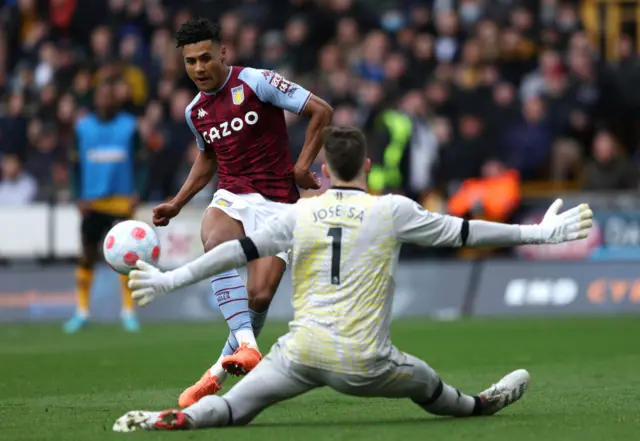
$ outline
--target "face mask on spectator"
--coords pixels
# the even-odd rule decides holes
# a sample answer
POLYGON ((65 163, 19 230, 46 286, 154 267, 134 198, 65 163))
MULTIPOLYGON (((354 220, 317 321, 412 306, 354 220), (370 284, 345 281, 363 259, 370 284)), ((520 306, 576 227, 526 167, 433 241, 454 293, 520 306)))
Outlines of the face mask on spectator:
POLYGON ((461 7, 460 12, 460 16, 462 21, 467 22, 474 22, 478 20, 481 14, 480 9, 477 4, 466 4, 461 7))
POLYGON ((405 24, 405 20, 402 14, 393 10, 392 12, 386 13, 382 18, 381 23, 383 28, 388 32, 395 32, 401 29, 405 24))

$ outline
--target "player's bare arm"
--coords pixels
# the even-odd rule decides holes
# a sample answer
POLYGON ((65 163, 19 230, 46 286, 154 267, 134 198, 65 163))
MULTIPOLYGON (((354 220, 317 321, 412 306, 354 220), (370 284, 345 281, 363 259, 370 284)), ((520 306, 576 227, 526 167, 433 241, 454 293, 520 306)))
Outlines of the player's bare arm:
POLYGON ((312 95, 302 114, 310 118, 310 121, 306 133, 305 142, 300 155, 294 167, 294 173, 296 182, 302 189, 315 189, 320 188, 321 183, 315 174, 310 172, 311 167, 322 146, 322 136, 323 130, 331 124, 333 115, 333 110, 331 106, 319 97, 312 95))
POLYGON ((154 208, 153 213, 153 223, 157 226, 166 226, 172 218, 178 215, 182 208, 212 180, 217 170, 217 160, 215 152, 211 150, 199 151, 195 161, 185 182, 176 196, 171 201, 161 204, 154 208))

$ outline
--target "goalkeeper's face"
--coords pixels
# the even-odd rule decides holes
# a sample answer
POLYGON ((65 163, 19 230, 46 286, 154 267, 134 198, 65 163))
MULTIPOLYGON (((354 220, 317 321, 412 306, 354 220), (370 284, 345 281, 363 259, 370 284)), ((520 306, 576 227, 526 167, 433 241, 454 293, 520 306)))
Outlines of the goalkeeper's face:
POLYGON ((217 90, 226 80, 225 70, 226 50, 225 46, 210 40, 207 40, 196 43, 183 46, 183 55, 187 74, 196 85, 200 91, 208 92, 217 90))

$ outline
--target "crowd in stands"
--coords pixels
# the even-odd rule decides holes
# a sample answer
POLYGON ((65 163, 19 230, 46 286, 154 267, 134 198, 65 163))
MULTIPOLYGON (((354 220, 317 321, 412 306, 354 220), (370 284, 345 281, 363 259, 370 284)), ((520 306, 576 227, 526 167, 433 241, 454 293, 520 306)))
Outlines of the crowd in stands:
MULTIPOLYGON (((35 201, 70 202, 68 158, 76 121, 91 110, 93 86, 103 78, 118 77, 117 95, 123 108, 137 116, 148 159, 148 181, 141 199, 158 202, 176 193, 198 151, 183 111, 196 92, 184 72, 181 54, 172 40, 175 29, 193 15, 219 19, 231 64, 274 69, 328 101, 335 109, 334 124, 358 126, 366 130, 376 170, 370 184, 378 191, 398 191, 420 200, 436 190, 451 200, 451 210, 461 214, 472 212, 478 201, 496 194, 496 188, 508 188, 509 203, 491 202, 493 219, 507 218, 517 198, 520 181, 545 180, 576 183, 589 191, 637 189, 637 119, 640 97, 635 79, 640 77, 640 66, 634 37, 622 34, 616 61, 604 60, 598 42, 591 41, 581 24, 578 2, 555 0, 397 0, 41 0, 0 0, 0 154, 1 158, 0 206, 35 201)), ((306 120, 287 114, 294 159, 303 144, 306 120)))

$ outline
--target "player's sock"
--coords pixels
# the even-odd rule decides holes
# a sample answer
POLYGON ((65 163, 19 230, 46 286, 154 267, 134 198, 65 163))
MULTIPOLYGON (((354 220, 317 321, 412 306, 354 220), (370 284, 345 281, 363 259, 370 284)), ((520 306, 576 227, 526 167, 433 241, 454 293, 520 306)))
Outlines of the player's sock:
POLYGON ((131 291, 128 286, 128 277, 122 275, 120 276, 121 286, 122 305, 121 316, 122 324, 126 331, 131 332, 137 332, 141 329, 135 313, 135 304, 131 296, 131 291))
POLYGON ((256 312, 250 309, 249 310, 251 319, 251 323, 254 336, 258 338, 264 326, 268 313, 268 309, 262 312, 256 312))
POLYGON ((211 366, 210 371, 210 375, 218 377, 218 384, 221 385, 227 380, 228 374, 222 367, 221 363, 223 358, 227 356, 232 355, 239 347, 239 346, 232 332, 231 331, 226 341, 221 354, 219 358, 215 364, 211 366))
MULTIPOLYGON (((234 353, 239 347, 239 345, 232 331, 230 332, 220 357, 216 363, 210 368, 211 375, 218 377, 220 384, 225 381, 227 377, 227 372, 221 367, 221 360, 225 357, 234 353)), ((259 313, 249 309, 254 336, 257 338, 260 334, 265 322, 269 310, 259 313)))
POLYGON ((232 424, 231 410, 225 399, 219 396, 211 395, 202 398, 196 403, 184 409, 183 412, 189 419, 195 428, 214 427, 221 427, 232 424))
POLYGON ((246 344, 251 347, 257 347, 251 324, 251 318, 248 306, 248 296, 246 288, 242 279, 238 274, 236 269, 214 276, 211 283, 219 308, 225 319, 231 331, 239 344, 246 344))
POLYGON ((123 275, 120 275, 121 288, 122 304, 122 311, 123 315, 127 314, 128 315, 134 315, 134 309, 135 305, 134 301, 131 296, 132 292, 128 286, 128 282, 129 278, 123 275))
POLYGON ((436 415, 447 416, 453 416, 462 417, 476 415, 480 414, 482 405, 479 398, 463 394, 457 389, 440 381, 430 399, 422 403, 416 403, 428 412, 436 415))
POLYGON ((93 269, 80 266, 76 271, 77 304, 76 305, 76 314, 84 318, 88 317, 90 304, 90 292, 93 281, 93 269))

